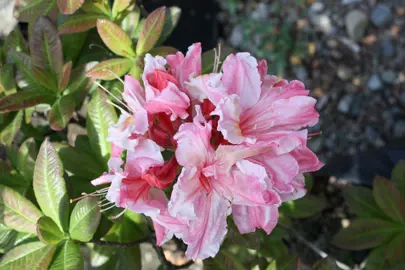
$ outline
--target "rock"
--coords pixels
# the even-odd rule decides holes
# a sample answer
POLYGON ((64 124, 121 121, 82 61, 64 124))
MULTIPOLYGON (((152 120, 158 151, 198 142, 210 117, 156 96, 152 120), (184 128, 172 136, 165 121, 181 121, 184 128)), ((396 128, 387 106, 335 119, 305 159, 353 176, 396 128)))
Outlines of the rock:
POLYGON ((401 92, 399 96, 399 102, 404 108, 405 106, 405 92, 401 92))
POLYGON ((345 81, 351 78, 353 74, 352 70, 349 67, 341 65, 340 67, 339 65, 337 72, 337 76, 341 79, 345 81))
POLYGON ((251 18, 255 20, 263 20, 267 19, 267 18, 269 14, 269 8, 266 3, 260 2, 255 9, 251 14, 251 18))
POLYGON ((393 41, 389 39, 384 39, 386 40, 381 41, 380 46, 382 55, 385 57, 393 57, 395 52, 394 53, 394 48, 393 41))
POLYGON ((345 18, 345 20, 346 30, 349 36, 352 40, 357 41, 361 40, 364 36, 368 23, 368 19, 366 14, 361 11, 357 10, 353 10, 349 12, 348 12, 345 18))
POLYGON ((310 16, 310 19, 313 25, 318 29, 327 34, 330 34, 332 31, 332 24, 330 19, 328 15, 324 14, 319 14, 321 15, 314 15, 310 16))
MULTIPOLYGON (((319 98, 316 104, 316 108, 319 112, 320 111, 324 108, 327 103, 329 99, 329 96, 327 95, 323 95, 323 96, 319 98)), ((404 104, 405 106, 405 103, 404 104)))
POLYGON ((397 73, 393 72, 395 71, 390 70, 382 72, 381 77, 384 82, 384 83, 389 84, 393 84, 395 80, 397 77, 397 73))
POLYGON ((67 136, 68 142, 72 147, 73 145, 74 147, 77 136, 82 135, 87 135, 87 129, 77 124, 73 123, 67 125, 67 136))
POLYGON ((295 73, 298 80, 305 82, 308 76, 308 74, 306 70, 303 66, 299 65, 301 66, 296 67, 295 69, 295 73))
POLYGON ((401 138, 405 137, 405 120, 399 120, 394 124, 393 133, 394 138, 401 138))
POLYGON ((363 103, 364 99, 364 95, 360 93, 359 94, 358 93, 354 99, 353 103, 351 107, 350 113, 355 117, 361 116, 360 115, 362 111, 363 103))
POLYGON ((381 89, 383 85, 381 80, 378 74, 372 74, 368 80, 367 85, 368 90, 372 91, 373 92, 377 91, 381 89))
POLYGON ((308 141, 308 146, 312 151, 316 153, 320 151, 321 150, 323 146, 322 141, 322 139, 319 135, 318 137, 313 137, 309 140, 308 141))
POLYGON ((242 25, 241 24, 237 24, 233 29, 231 34, 230 41, 233 47, 240 47, 243 43, 244 39, 243 30, 244 30, 242 25))
POLYGON ((338 106, 337 108, 339 112, 344 113, 348 113, 350 111, 351 105, 353 101, 354 98, 353 95, 345 95, 345 96, 341 98, 338 104, 338 106))
POLYGON ((321 2, 316 2, 312 4, 309 10, 310 13, 319 13, 323 11, 324 9, 324 4, 321 2))
POLYGON ((383 4, 379 4, 372 10, 371 15, 371 20, 374 25, 378 27, 382 27, 387 25, 392 19, 392 13, 389 7, 383 4))

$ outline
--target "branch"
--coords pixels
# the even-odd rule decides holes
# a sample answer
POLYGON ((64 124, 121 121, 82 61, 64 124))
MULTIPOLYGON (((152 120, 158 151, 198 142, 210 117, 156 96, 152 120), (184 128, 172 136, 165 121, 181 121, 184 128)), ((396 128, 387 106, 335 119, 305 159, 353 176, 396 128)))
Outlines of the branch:
POLYGON ((131 242, 127 243, 113 242, 108 241, 96 240, 91 241, 91 243, 92 243, 103 246, 107 246, 124 247, 132 247, 138 245, 142 243, 149 242, 149 237, 145 238, 144 238, 131 242))

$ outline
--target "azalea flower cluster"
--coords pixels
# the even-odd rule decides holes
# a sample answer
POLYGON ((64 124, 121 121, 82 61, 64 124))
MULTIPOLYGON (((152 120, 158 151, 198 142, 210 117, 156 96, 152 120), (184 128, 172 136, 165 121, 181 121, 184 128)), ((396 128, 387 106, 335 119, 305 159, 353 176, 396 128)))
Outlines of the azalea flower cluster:
POLYGON ((277 224, 278 208, 283 201, 301 198, 306 193, 303 173, 317 170, 323 165, 307 146, 307 127, 317 124, 319 116, 314 107, 316 100, 308 96, 309 92, 299 80, 289 82, 267 74, 267 63, 263 60, 259 62, 248 53, 231 54, 224 61, 220 72, 201 75, 201 45, 197 43, 190 46, 185 56, 180 52, 166 57, 146 55, 142 83, 130 76, 125 76, 121 115, 117 123, 110 127, 108 140, 112 143, 113 153, 108 165, 109 171, 91 183, 97 185, 109 183, 105 198, 116 206, 147 215, 152 219, 156 233, 157 244, 161 245, 175 235, 188 245, 186 255, 194 260, 215 257, 227 232, 227 217, 231 214, 240 233, 248 233, 260 228, 269 234, 277 224), (166 194, 173 185, 170 198, 166 194))

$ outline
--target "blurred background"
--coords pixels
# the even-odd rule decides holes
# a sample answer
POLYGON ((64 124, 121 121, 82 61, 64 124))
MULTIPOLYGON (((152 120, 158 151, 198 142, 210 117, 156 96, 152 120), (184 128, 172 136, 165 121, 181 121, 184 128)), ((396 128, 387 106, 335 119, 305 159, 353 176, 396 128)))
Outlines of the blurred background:
MULTIPOLYGON (((273 0, 145 0, 141 2, 147 12, 163 5, 181 7, 182 14, 178 25, 166 43, 183 51, 193 42, 202 42, 204 50, 213 49, 219 42, 225 50, 246 51, 259 58, 266 59, 269 64, 269 72, 290 80, 297 79, 304 82, 307 88, 318 101, 316 106, 320 114, 320 121, 309 133, 322 132, 308 141, 308 145, 327 166, 313 175, 311 194, 324 198, 325 205, 319 214, 293 221, 295 233, 288 235, 289 248, 298 254, 303 261, 311 264, 320 258, 320 253, 325 252, 351 266, 360 264, 369 252, 365 251, 348 252, 337 248, 329 244, 330 239, 343 227, 347 227, 352 217, 342 194, 342 189, 353 184, 371 186, 374 176, 379 175, 389 178, 396 163, 405 157, 405 0, 273 0)), ((0 0, 0 36, 5 36, 18 24, 12 15, 14 5, 19 5, 19 0, 0 0)), ((26 25, 20 24, 21 28, 26 31, 26 25)))

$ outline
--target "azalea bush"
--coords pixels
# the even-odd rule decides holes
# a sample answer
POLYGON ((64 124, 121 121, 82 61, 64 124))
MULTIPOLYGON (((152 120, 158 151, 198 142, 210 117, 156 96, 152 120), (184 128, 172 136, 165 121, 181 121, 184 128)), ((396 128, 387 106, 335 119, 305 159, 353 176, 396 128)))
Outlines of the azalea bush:
MULTIPOLYGON (((225 53, 221 46, 203 53, 201 43, 192 43, 185 54, 163 44, 180 19, 180 9, 176 7, 161 7, 149 13, 138 3, 128 0, 107 1, 103 0, 26 1, 16 12, 22 22, 28 22, 27 32, 21 32, 18 27, 5 39, 0 51, 0 140, 5 147, 7 159, 0 162, 0 252, 4 254, 0 262, 0 269, 18 269, 23 267, 43 269, 84 269, 85 262, 95 268, 141 269, 141 243, 150 243, 155 250, 163 269, 182 269, 202 260, 205 269, 288 269, 297 267, 299 259, 290 253, 284 239, 292 227, 292 219, 306 218, 321 212, 326 206, 325 199, 308 194, 312 179, 307 173, 317 171, 323 165, 307 146, 307 140, 318 134, 308 134, 307 128, 317 124, 319 116, 314 107, 316 102, 301 81, 290 81, 268 74, 266 60, 258 60, 247 52, 225 53), (186 256, 183 263, 173 262, 162 247, 166 243, 174 244, 186 256), (74 127, 81 132, 70 132, 74 127)), ((330 259, 323 259, 313 268, 336 267, 330 259)))

